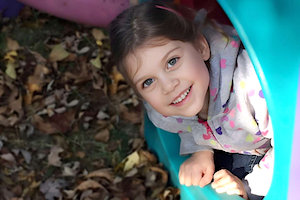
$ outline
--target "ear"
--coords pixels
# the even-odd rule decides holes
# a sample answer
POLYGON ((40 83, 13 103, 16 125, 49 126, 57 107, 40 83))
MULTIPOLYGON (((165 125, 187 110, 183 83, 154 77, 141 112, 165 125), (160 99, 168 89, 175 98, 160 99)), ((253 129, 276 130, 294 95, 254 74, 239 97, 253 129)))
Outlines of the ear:
POLYGON ((208 43, 204 36, 200 36, 199 41, 199 50, 201 54, 204 61, 207 61, 210 57, 210 48, 208 43))

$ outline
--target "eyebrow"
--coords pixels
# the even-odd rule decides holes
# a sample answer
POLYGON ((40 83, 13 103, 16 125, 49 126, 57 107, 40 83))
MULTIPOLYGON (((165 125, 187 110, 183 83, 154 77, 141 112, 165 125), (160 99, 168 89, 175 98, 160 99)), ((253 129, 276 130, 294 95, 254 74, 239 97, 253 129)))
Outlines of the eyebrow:
MULTIPOLYGON (((161 62, 167 59, 169 55, 170 54, 174 51, 180 48, 180 46, 179 46, 177 47, 176 47, 169 51, 161 60, 161 62)), ((144 80, 144 76, 140 78, 136 81, 137 82, 133 84, 135 85, 136 87, 138 82, 139 83, 143 78, 144 80)))

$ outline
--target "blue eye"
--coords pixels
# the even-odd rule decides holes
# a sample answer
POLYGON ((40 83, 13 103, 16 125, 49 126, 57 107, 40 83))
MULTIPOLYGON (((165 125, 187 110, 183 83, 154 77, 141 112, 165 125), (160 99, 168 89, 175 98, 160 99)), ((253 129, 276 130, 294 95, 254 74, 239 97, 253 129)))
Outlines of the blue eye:
POLYGON ((154 79, 147 79, 147 80, 143 82, 143 87, 146 88, 150 86, 154 81, 154 79))
POLYGON ((179 58, 177 57, 175 58, 173 58, 168 61, 168 68, 167 66, 168 69, 174 66, 177 62, 179 58))

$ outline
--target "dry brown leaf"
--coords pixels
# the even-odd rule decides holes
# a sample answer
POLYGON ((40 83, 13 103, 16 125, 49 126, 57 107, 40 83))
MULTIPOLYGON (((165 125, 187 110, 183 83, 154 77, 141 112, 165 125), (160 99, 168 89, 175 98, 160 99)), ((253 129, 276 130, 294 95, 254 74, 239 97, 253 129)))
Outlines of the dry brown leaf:
POLYGON ((132 142, 132 150, 136 150, 143 146, 143 145, 145 141, 144 139, 138 138, 134 138, 132 142))
POLYGON ((168 180, 168 176, 167 172, 160 168, 153 166, 149 168, 151 169, 151 170, 155 172, 160 173, 162 177, 162 183, 165 184, 166 184, 168 180))
POLYGON ((17 41, 14 40, 8 37, 7 38, 7 49, 10 51, 16 51, 20 49, 20 47, 17 41))
POLYGON ((120 117, 125 120, 130 122, 134 124, 141 123, 142 119, 142 117, 141 112, 130 112, 126 106, 122 104, 119 104, 120 113, 120 117))
POLYGON ((70 80, 74 80, 74 84, 77 84, 89 81, 93 79, 93 75, 90 69, 90 63, 86 63, 86 59, 88 59, 84 56, 80 56, 78 60, 80 61, 80 65, 78 66, 77 66, 76 70, 71 71, 73 72, 68 71, 64 73, 64 78, 62 79, 66 82, 68 82, 70 80))
POLYGON ((93 180, 89 179, 85 181, 84 181, 74 189, 77 190, 84 191, 91 188, 93 189, 102 188, 104 187, 97 182, 93 180))
MULTIPOLYGON (((34 57, 37 63, 38 64, 44 66, 46 65, 47 61, 42 55, 37 52, 29 50, 28 50, 34 57)), ((43 72, 46 74, 50 73, 49 72, 49 70, 43 72)))
POLYGON ((108 129, 105 129, 103 130, 97 134, 95 136, 95 140, 101 142, 105 142, 105 143, 109 141, 110 135, 110 133, 108 129))
POLYGON ((1 158, 13 164, 16 164, 16 162, 15 158, 12 153, 8 153, 0 155, 1 158))
POLYGON ((13 192, 15 196, 21 196, 22 194, 22 190, 23 190, 21 185, 19 184, 17 185, 12 188, 12 192, 13 192))
POLYGON ((75 119, 76 110, 75 109, 71 109, 65 112, 60 114, 56 114, 52 116, 49 118, 49 122, 55 127, 58 132, 62 133, 66 133, 66 132, 71 130, 73 123, 75 119))
POLYGON ((113 66, 113 68, 111 74, 112 83, 109 85, 109 89, 110 95, 115 95, 117 93, 118 89, 118 84, 120 81, 124 81, 125 83, 125 79, 122 74, 118 71, 116 66, 113 66))
POLYGON ((91 172, 87 175, 86 174, 86 178, 91 178, 96 177, 105 178, 110 181, 112 182, 113 181, 112 170, 111 168, 103 168, 105 169, 101 169, 91 172))
POLYGON ((48 68, 42 65, 38 64, 35 68, 34 74, 28 77, 28 80, 26 84, 27 88, 27 93, 24 97, 26 105, 30 105, 31 104, 33 100, 33 96, 34 92, 41 92, 42 90, 42 88, 46 83, 44 79, 44 75, 48 73, 48 68))
POLYGON ((7 119, 8 118, 2 115, 0 115, 0 125, 7 127, 10 126, 10 121, 7 119))
POLYGON ((148 151, 142 150, 144 149, 139 149, 139 151, 138 151, 142 161, 145 161, 149 163, 157 163, 157 159, 156 156, 148 151))
POLYGON ((61 161, 61 157, 60 159, 59 154, 63 152, 64 151, 63 148, 62 148, 59 146, 53 146, 52 148, 51 146, 50 154, 48 156, 48 165, 52 165, 55 166, 60 167, 62 163, 61 161))
POLYGON ((52 124, 48 122, 44 122, 43 118, 42 117, 38 115, 34 115, 31 120, 31 123, 38 129, 43 132, 47 134, 51 134, 56 133, 58 132, 56 128, 52 124))
POLYGON ((63 190, 63 192, 64 196, 68 199, 73 199, 74 195, 75 197, 76 192, 73 190, 63 190))
POLYGON ((74 53, 70 53, 68 57, 64 59, 66 60, 63 60, 67 62, 68 61, 77 61, 78 58, 76 54, 74 53))

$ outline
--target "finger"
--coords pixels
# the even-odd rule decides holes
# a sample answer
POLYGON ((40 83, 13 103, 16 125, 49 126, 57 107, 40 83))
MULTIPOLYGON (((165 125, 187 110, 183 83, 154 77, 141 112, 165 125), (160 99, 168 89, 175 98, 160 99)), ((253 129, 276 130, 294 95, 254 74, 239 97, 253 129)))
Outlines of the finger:
POLYGON ((185 175, 184 180, 184 184, 187 186, 191 186, 192 184, 192 174, 187 174, 189 175, 185 175))
POLYGON ((216 180, 220 179, 226 175, 228 175, 230 172, 228 170, 224 169, 217 171, 214 175, 213 177, 215 181, 216 180))
POLYGON ((236 194, 237 195, 242 195, 242 193, 240 189, 234 188, 236 189, 228 189, 226 192, 227 194, 232 195, 236 194))
POLYGON ((207 169, 207 170, 202 178, 200 179, 199 186, 202 187, 206 186, 208 184, 212 181, 214 170, 213 168, 211 168, 207 169))
POLYGON ((215 189, 223 186, 226 185, 232 181, 230 176, 228 176, 224 175, 226 176, 219 178, 221 179, 215 180, 215 178, 213 184, 212 182, 212 187, 215 188, 215 189))
POLYGON ((241 192, 240 188, 238 188, 238 184, 235 182, 230 181, 230 182, 227 183, 219 186, 215 188, 218 193, 221 193, 226 192, 230 190, 234 191, 237 190, 241 192))
POLYGON ((183 185, 184 183, 184 174, 182 169, 181 168, 180 166, 179 174, 178 175, 180 184, 183 185))
POLYGON ((199 181, 201 180, 203 175, 202 171, 199 171, 197 174, 192 176, 192 185, 197 186, 199 185, 199 181))

